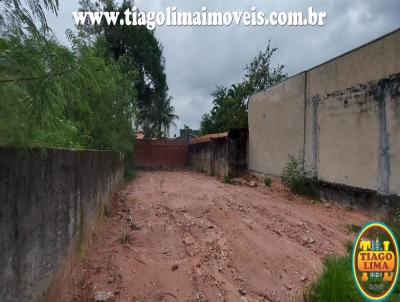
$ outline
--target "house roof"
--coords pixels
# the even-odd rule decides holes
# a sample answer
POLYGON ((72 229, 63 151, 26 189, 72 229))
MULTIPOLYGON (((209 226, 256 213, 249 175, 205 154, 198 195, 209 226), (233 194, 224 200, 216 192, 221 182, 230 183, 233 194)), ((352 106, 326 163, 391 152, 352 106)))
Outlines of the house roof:
POLYGON ((196 144, 208 142, 214 139, 223 139, 227 137, 228 137, 228 130, 227 132, 210 134, 198 137, 190 140, 189 144, 196 144))

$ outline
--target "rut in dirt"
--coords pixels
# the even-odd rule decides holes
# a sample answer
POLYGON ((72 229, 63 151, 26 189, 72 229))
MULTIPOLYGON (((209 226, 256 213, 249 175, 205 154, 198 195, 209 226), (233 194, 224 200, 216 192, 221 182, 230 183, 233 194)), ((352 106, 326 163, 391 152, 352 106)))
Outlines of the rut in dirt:
POLYGON ((136 178, 119 193, 119 198, 114 202, 111 216, 106 219, 89 248, 84 262, 74 270, 72 279, 63 295, 63 301, 92 301, 101 294, 108 295, 110 301, 293 301, 301 298, 303 291, 320 275, 323 259, 332 254, 344 254, 345 244, 355 236, 346 229, 347 224, 363 224, 369 218, 356 211, 347 211, 341 207, 312 202, 287 193, 275 182, 270 189, 259 184, 254 188, 224 184, 214 178, 188 171, 174 172, 139 172, 136 178))

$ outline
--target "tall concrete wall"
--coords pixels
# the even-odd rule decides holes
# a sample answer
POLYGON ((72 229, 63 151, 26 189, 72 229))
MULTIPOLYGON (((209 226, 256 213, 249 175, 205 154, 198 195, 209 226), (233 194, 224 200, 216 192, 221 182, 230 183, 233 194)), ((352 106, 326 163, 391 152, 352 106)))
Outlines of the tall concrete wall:
POLYGON ((19 302, 58 301, 57 290, 74 257, 78 252, 86 233, 89 233, 105 204, 109 202, 113 193, 121 183, 123 175, 123 156, 118 153, 97 151, 76 151, 56 149, 38 150, 30 150, 8 149, 0 148, 0 300, 6 302, 19 302))
POLYGON ((296 155, 302 151, 307 166, 322 181, 391 194, 400 195, 400 144, 399 140, 400 134, 400 29, 388 35, 289 79, 278 85, 252 96, 249 103, 249 170, 278 176, 288 161, 287 154, 296 155), (278 102, 287 104, 276 104, 278 102))
POLYGON ((393 85, 392 90, 393 96, 386 99, 386 109, 387 129, 387 133, 390 147, 388 151, 390 158, 390 178, 389 182, 390 192, 394 192, 398 195, 400 195, 400 79, 397 82, 397 91, 393 85), (397 93, 397 96, 393 95, 397 93))
POLYGON ((256 171, 268 171, 268 173, 275 175, 279 175, 284 167, 287 163, 289 154, 296 155, 300 154, 303 149, 304 133, 304 104, 305 82, 305 73, 302 73, 265 91, 252 96, 249 105, 249 168, 256 171))

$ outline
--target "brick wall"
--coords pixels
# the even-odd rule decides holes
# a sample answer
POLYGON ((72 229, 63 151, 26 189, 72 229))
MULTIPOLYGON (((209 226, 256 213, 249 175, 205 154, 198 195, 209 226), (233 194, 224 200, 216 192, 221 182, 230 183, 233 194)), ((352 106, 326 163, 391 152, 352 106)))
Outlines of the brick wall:
POLYGON ((187 166, 187 156, 188 144, 184 142, 174 140, 158 139, 157 140, 151 139, 138 139, 135 144, 134 161, 135 166, 139 168, 183 168, 187 166))

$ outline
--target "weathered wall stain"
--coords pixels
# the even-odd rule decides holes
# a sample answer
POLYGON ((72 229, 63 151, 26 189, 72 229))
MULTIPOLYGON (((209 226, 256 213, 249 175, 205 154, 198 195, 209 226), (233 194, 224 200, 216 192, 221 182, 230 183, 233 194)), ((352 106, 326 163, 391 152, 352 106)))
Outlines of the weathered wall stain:
POLYGON ((389 193, 390 177, 390 158, 389 149, 390 151, 389 135, 387 129, 387 122, 386 105, 390 96, 390 84, 389 79, 383 79, 378 82, 375 87, 371 88, 374 94, 374 98, 378 103, 379 131, 379 142, 378 146, 379 158, 378 186, 378 191, 384 193, 389 193))
POLYGON ((400 81, 396 76, 391 78, 390 78, 392 85, 390 86, 390 90, 389 92, 391 97, 392 105, 392 111, 394 116, 393 116, 397 123, 400 128, 400 81))
MULTIPOLYGON (((328 94, 321 99, 321 103, 325 104, 331 118, 340 117, 343 113, 337 110, 337 103, 343 103, 343 110, 350 110, 350 104, 354 103, 358 105, 358 110, 354 112, 354 117, 359 121, 364 117, 373 113, 375 100, 377 107, 379 130, 378 151, 379 157, 378 164, 377 191, 383 194, 390 194, 390 176, 391 172, 390 163, 390 144, 389 135, 387 127, 388 111, 392 110, 394 118, 398 119, 398 102, 400 75, 396 74, 384 79, 377 81, 372 81, 366 84, 360 84, 342 91, 336 91, 328 94), (387 106, 391 104, 395 104, 392 106, 387 106)), ((314 175, 318 170, 318 151, 319 142, 318 135, 319 131, 318 120, 318 112, 319 96, 315 96, 309 100, 313 109, 313 127, 312 131, 313 143, 313 161, 314 175)))
POLYGON ((319 152, 319 130, 318 115, 319 103, 320 101, 319 96, 316 96, 312 98, 313 123, 312 130, 313 144, 312 148, 313 156, 313 171, 314 177, 318 177, 319 152))

